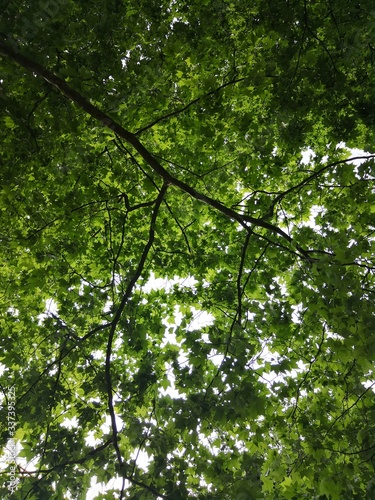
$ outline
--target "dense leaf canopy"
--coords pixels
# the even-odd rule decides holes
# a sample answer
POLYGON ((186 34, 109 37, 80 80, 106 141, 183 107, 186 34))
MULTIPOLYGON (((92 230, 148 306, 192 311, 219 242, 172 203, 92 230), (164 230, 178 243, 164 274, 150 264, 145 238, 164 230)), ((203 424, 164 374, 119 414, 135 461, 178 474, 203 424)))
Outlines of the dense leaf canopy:
MULTIPOLYGON (((375 11, 372 1, 232 0, 137 0, 43 0, 37 2, 3 1, 0 13, 0 200, 1 280, 0 351, 2 416, 1 443, 6 454, 10 437, 6 414, 10 388, 15 387, 16 440, 19 444, 16 474, 20 481, 12 499, 85 499, 93 477, 108 488, 96 498, 166 499, 371 499, 375 497, 374 260, 375 205, 374 174, 375 131, 375 11), (360 148, 361 161, 353 162, 349 148, 360 148)), ((1 468, 0 497, 10 494, 9 469, 1 468)))

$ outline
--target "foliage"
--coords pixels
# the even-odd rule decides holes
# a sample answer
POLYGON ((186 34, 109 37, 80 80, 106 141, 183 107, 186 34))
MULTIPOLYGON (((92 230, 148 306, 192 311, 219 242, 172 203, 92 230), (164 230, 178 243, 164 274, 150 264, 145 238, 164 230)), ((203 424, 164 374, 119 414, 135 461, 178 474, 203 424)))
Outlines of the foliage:
MULTIPOLYGON (((374 155, 370 154, 359 165, 350 160, 349 146, 374 153, 375 109, 375 13, 371 2, 246 1, 97 1, 47 0, 39 2, 5 2, 0 14, 1 180, 1 381, 4 422, 1 433, 3 451, 7 448, 6 405, 9 387, 15 384, 20 483, 14 499, 85 498, 92 478, 113 488, 96 498, 303 499, 374 498, 375 429, 374 371, 374 155), (192 321, 203 312, 211 316, 205 324, 192 321), (168 280, 169 287, 156 285, 158 279, 168 280), (148 463, 139 461, 147 453, 148 463)), ((1 497, 7 496, 8 470, 2 472, 1 497)))

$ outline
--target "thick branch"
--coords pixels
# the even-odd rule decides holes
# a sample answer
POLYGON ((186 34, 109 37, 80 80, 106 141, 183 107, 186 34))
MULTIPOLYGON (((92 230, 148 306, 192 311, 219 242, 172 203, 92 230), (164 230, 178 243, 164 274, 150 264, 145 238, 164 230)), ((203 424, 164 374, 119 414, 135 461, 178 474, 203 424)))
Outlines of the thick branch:
MULTIPOLYGON (((90 115, 105 126, 111 129, 118 136, 134 147, 134 148, 151 168, 166 182, 179 188, 190 195, 197 200, 206 204, 217 210, 230 219, 235 220, 244 227, 247 228, 247 223, 266 229, 276 235, 280 236, 290 243, 293 243, 292 238, 284 231, 278 227, 263 220, 251 216, 239 214, 216 200, 199 192, 184 182, 171 175, 145 147, 138 139, 136 135, 125 129, 97 107, 92 104, 84 97, 79 93, 70 87, 66 82, 38 63, 35 62, 15 51, 2 42, 0 42, 0 54, 10 58, 25 68, 38 75, 60 91, 67 97, 90 115)), ((308 260, 312 259, 301 249, 297 247, 298 251, 308 260)))

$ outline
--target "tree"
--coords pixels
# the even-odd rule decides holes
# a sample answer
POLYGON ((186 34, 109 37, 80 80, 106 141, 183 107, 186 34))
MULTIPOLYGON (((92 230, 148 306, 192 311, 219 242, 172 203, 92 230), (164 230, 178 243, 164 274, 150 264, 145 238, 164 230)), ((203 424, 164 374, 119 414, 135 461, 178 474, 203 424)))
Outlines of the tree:
MULTIPOLYGON (((141 2, 48 0, 44 3, 8 2, 2 7, 0 27, 1 83, 1 308, 1 381, 4 421, 11 387, 15 386, 16 439, 21 445, 16 474, 21 478, 14 499, 85 498, 92 478, 104 483, 120 477, 120 485, 96 498, 308 499, 373 498, 375 451, 373 371, 375 354, 374 277, 374 64, 375 38, 373 2, 243 1, 141 2), (207 324, 192 324, 193 317, 203 311, 211 316, 207 324), (355 164, 348 147, 370 152, 355 164), (168 288, 155 286, 157 278, 175 283, 168 288), (140 452, 148 454, 148 464, 139 464, 140 452)), ((2 471, 2 498, 9 494, 9 469, 2 471)), ((3 425, 1 436, 4 453, 9 446, 10 429, 3 425)))

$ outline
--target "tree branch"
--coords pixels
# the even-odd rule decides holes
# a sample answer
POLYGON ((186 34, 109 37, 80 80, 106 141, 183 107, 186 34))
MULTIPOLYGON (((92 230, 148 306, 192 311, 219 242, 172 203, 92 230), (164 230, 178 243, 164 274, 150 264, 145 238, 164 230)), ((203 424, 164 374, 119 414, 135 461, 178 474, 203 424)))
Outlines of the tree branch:
MULTIPOLYGON (((116 135, 124 140, 134 148, 152 169, 156 173, 165 180, 164 181, 177 187, 197 200, 210 206, 223 214, 230 219, 236 221, 245 228, 248 229, 246 222, 256 227, 261 227, 271 232, 280 236, 291 244, 294 240, 284 231, 280 228, 261 219, 246 215, 240 214, 229 208, 218 201, 196 190, 191 186, 171 175, 145 147, 138 139, 136 135, 125 129, 97 107, 92 104, 84 97, 79 93, 73 89, 62 79, 38 63, 32 61, 28 58, 8 47, 4 42, 0 41, 0 54, 1 54, 13 60, 28 70, 38 75, 54 87, 60 91, 73 102, 95 119, 113 131, 116 135)), ((295 247, 306 260, 311 261, 311 257, 299 247, 295 247)))
POLYGON ((130 281, 123 296, 115 315, 112 321, 107 344, 105 368, 105 375, 107 387, 108 399, 108 406, 111 420, 112 428, 113 444, 120 467, 124 467, 124 464, 118 444, 118 433, 114 408, 113 397, 113 389, 110 371, 112 348, 115 332, 125 306, 130 297, 134 287, 142 272, 150 249, 153 243, 155 235, 155 226, 158 213, 162 202, 167 190, 168 186, 166 182, 162 187, 156 201, 154 210, 152 215, 149 232, 149 239, 144 249, 133 278, 130 281))
POLYGON ((354 160, 360 160, 371 159, 375 158, 375 155, 369 155, 367 156, 363 156, 351 157, 347 159, 337 161, 325 166, 321 168, 304 179, 296 185, 279 194, 273 201, 269 211, 270 216, 272 216, 275 205, 281 200, 289 193, 302 187, 307 184, 311 181, 319 176, 325 171, 336 166, 350 162, 354 160))
POLYGON ((212 95, 226 87, 233 84, 243 81, 246 78, 241 78, 239 79, 230 81, 209 92, 208 93, 197 98, 193 100, 189 103, 183 107, 167 114, 157 119, 135 132, 136 135, 139 135, 145 131, 149 129, 158 123, 183 112, 187 110, 187 109, 201 100, 212 95))

